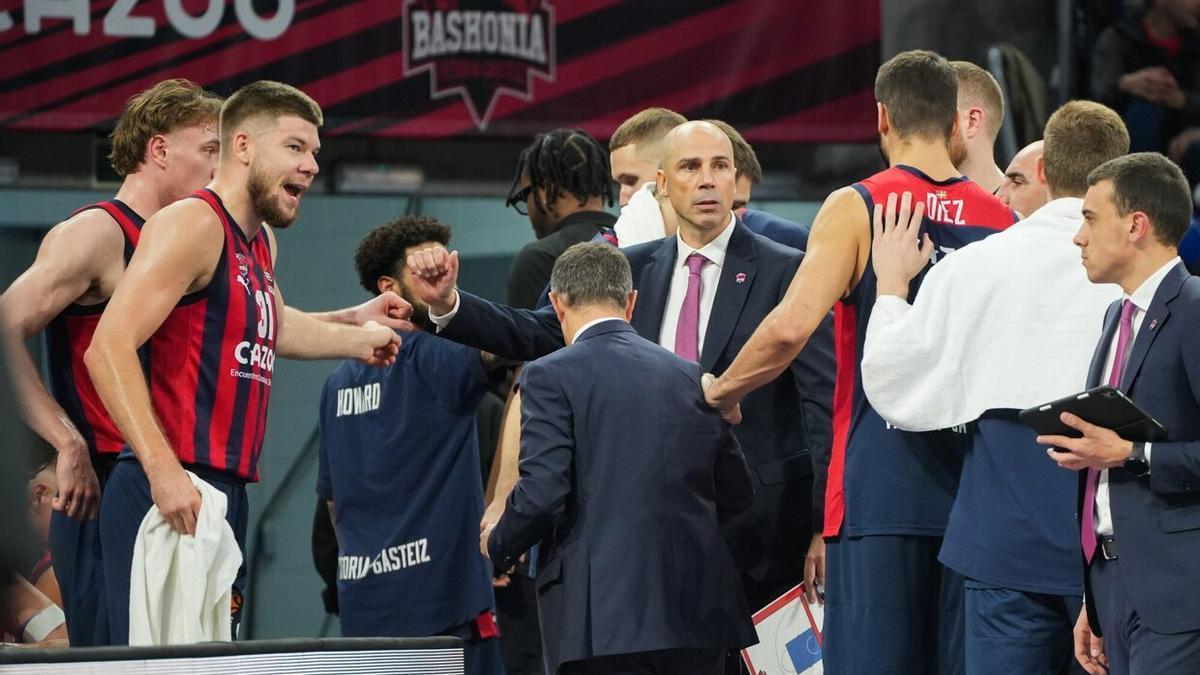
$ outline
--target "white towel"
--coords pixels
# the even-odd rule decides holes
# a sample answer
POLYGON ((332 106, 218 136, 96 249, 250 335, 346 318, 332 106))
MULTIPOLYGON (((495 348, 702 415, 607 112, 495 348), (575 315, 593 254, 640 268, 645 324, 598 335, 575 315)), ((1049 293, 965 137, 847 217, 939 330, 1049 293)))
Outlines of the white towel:
POLYGON ((156 506, 152 506, 141 523, 135 543, 130 582, 129 641, 130 646, 184 644, 208 641, 229 641, 231 637, 231 588, 243 558, 232 529, 225 519, 227 496, 192 473, 186 472, 201 494, 202 503, 198 516, 195 536, 179 535, 164 519, 156 506))
POLYGON ((1117 285, 1089 283, 1073 238, 1082 222, 1082 199, 1064 198, 1052 201, 1007 230, 960 249, 940 260, 927 274, 912 306, 896 296, 883 296, 875 303, 868 327, 861 365, 863 386, 869 402, 884 419, 901 430, 924 431, 947 428, 974 421, 987 409, 1022 409, 1083 390, 1088 366, 1100 335, 1106 307, 1123 294, 1117 285))
POLYGON ((629 202, 622 209, 614 228, 619 246, 623 248, 651 241, 660 240, 666 236, 664 223, 659 203, 654 191, 656 183, 649 182, 642 185, 632 196, 629 202))

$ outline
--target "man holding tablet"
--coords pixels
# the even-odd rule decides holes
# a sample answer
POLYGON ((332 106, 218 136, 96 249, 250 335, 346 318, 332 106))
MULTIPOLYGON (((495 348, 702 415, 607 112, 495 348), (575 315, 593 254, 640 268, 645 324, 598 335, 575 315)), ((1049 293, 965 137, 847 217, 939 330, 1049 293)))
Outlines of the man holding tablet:
POLYGON ((1085 565, 1086 605, 1075 628, 1075 657, 1089 673, 1194 673, 1200 660, 1200 546, 1200 351, 1194 345, 1200 330, 1200 281, 1188 273, 1176 250, 1190 223, 1191 201, 1187 182, 1179 168, 1158 153, 1138 153, 1107 162, 1091 173, 1083 206, 1084 222, 1075 238, 1090 280, 1095 283, 1118 283, 1125 296, 1110 306, 1089 372, 1088 386, 1107 383, 1123 392, 1169 431, 1168 440, 1150 444, 1121 439, 1115 432, 1064 413, 1061 421, 1082 433, 1082 439, 1049 434, 1038 437, 1058 465, 1080 472, 1080 536, 1085 565))

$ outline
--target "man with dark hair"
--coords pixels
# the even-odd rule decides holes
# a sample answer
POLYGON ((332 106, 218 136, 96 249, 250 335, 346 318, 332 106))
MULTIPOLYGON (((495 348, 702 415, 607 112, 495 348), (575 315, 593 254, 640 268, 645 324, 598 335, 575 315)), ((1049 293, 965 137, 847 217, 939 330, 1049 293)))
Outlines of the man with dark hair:
POLYGON ((1014 213, 985 191, 958 174, 955 165, 963 156, 957 125, 957 77, 946 59, 925 50, 899 53, 880 67, 875 83, 881 150, 892 168, 831 194, 818 213, 810 235, 811 254, 806 256, 779 305, 763 319, 731 365, 706 389, 709 402, 731 416, 744 397, 777 376, 803 348, 832 307, 835 311, 838 393, 834 403, 834 444, 825 496, 824 530, 828 563, 823 550, 815 553, 818 576, 826 580, 826 620, 823 649, 826 668, 839 673, 954 673, 962 670, 962 580, 936 561, 961 466, 961 457, 949 433, 907 433, 888 426, 865 397, 858 375, 858 359, 875 298, 876 278, 871 266, 871 214, 890 193, 911 192, 916 201, 926 203, 925 245, 947 253, 1013 224, 1014 213))
POLYGON ((1132 151, 1161 151, 1182 165, 1192 186, 1200 180, 1200 34, 1200 4, 1192 0, 1147 0, 1142 11, 1116 22, 1098 36, 1089 61, 1091 92, 1093 98, 1112 107, 1122 115, 1130 129, 1132 151))
POLYGON ((22 414, 29 426, 57 450, 58 495, 54 495, 49 542, 62 593, 73 646, 107 645, 108 635, 100 542, 96 517, 102 490, 124 441, 95 392, 81 357, 136 245, 144 219, 213 179, 219 145, 216 123, 222 99, 187 80, 173 79, 160 82, 128 99, 112 133, 111 164, 123 181, 113 199, 82 207, 48 232, 31 266, 0 297, 5 341, 22 414), (25 342, 43 331, 46 335, 50 380, 44 383, 25 342))
POLYGON ((1082 586, 1074 540, 1074 476, 1047 463, 1032 431, 1016 419, 1017 411, 1076 393, 1087 369, 1087 356, 1078 347, 1098 340, 1101 326, 1095 319, 1119 293, 1117 286, 1091 284, 1076 262, 1079 253, 1071 240, 1081 223, 1087 172, 1128 151, 1129 137, 1118 114, 1100 103, 1073 100, 1057 110, 1045 125, 1044 159, 1036 164, 1052 200, 1009 229, 949 255, 927 273, 911 306, 907 301, 909 280, 925 266, 924 253, 913 245, 924 206, 917 203, 910 219, 892 225, 894 213, 875 223, 871 261, 878 280, 876 298, 863 349, 861 370, 865 394, 885 421, 905 431, 927 431, 964 426, 970 430, 961 479, 938 560, 965 577, 965 648, 967 672, 974 675, 994 673, 1053 674, 1066 672, 1073 662, 1071 633, 1079 608, 1082 586))
MULTIPOLYGON (((419 331, 401 333, 402 343, 395 366, 381 370, 353 360, 342 363, 327 380, 321 396, 318 495, 328 501, 339 543, 338 596, 342 634, 348 637, 454 635, 465 640, 467 673, 478 675, 504 673, 492 613, 491 570, 476 548, 483 505, 475 411, 489 384, 480 352, 419 331)), ((414 304, 416 326, 424 324, 425 307, 411 290, 411 273, 404 262, 411 251, 449 245, 451 229, 431 217, 408 216, 371 230, 359 245, 354 262, 363 288, 373 295, 392 291, 414 304)))
POLYGON ((556 129, 539 135, 520 154, 512 189, 506 203, 529 218, 537 238, 518 252, 510 268, 507 299, 512 306, 534 308, 546 287, 554 261, 560 253, 573 244, 590 240, 603 232, 610 232, 616 218, 602 209, 613 204, 608 158, 602 147, 582 129, 556 129))
POLYGON ((1195 526, 1200 518, 1200 353, 1194 344, 1200 331, 1200 281, 1188 273, 1176 251, 1190 221, 1191 202, 1187 181, 1178 167, 1158 153, 1137 153, 1109 161, 1091 172, 1083 205, 1084 221, 1075 237, 1089 279, 1095 283, 1116 283, 1124 293, 1108 309, 1085 382, 1088 388, 1107 384, 1129 397, 1167 430, 1166 437, 1153 443, 1129 441, 1094 421, 1063 413, 1060 420, 1081 434, 1077 439, 1054 435, 1038 437, 1058 465, 1079 472, 1079 535, 1085 566, 1085 608, 1080 611, 1075 631, 1075 657, 1089 673, 1151 673, 1169 675, 1194 673, 1200 660, 1200 603, 1194 590, 1200 582, 1200 533, 1195 526))
POLYGON ((723 539, 720 520, 749 506, 754 492, 748 468, 728 424, 704 405, 700 387, 701 368, 643 338, 629 324, 636 299, 629 262, 615 248, 599 242, 574 245, 554 263, 551 301, 567 347, 527 365, 521 376, 522 400, 521 475, 498 524, 482 533, 479 544, 499 569, 507 569, 531 546, 540 542, 537 605, 542 619, 545 672, 566 675, 660 674, 665 675, 721 675, 726 652, 757 641, 732 557, 723 539))
POLYGON ((965 61, 950 61, 958 80, 958 126, 962 144, 965 149, 965 157, 957 166, 960 172, 992 194, 996 194, 1004 180, 1004 174, 997 165, 995 159, 994 145, 1002 125, 1005 111, 1002 91, 994 77, 986 70, 973 63, 965 61))
MULTIPOLYGON (((141 229, 137 247, 100 320, 83 362, 125 445, 111 473, 101 506, 100 526, 111 643, 128 642, 130 570, 139 526, 152 505, 177 534, 194 534, 201 499, 188 470, 228 496, 226 518, 243 550, 248 513, 245 483, 256 481, 276 352, 287 358, 359 358, 382 366, 393 362, 399 341, 392 329, 370 320, 362 326, 345 323, 361 317, 363 308, 374 308, 373 316, 395 327, 411 326, 400 318, 412 309, 395 294, 351 310, 313 316, 286 307, 273 274, 276 249, 272 227, 287 227, 297 219, 300 200, 318 171, 320 108, 310 97, 283 83, 260 81, 243 87, 226 101, 221 110, 221 147, 218 167, 209 186, 156 212, 141 229), (149 354, 138 354, 149 343, 149 354)), ((239 572, 233 599, 235 635, 243 572, 239 572)))

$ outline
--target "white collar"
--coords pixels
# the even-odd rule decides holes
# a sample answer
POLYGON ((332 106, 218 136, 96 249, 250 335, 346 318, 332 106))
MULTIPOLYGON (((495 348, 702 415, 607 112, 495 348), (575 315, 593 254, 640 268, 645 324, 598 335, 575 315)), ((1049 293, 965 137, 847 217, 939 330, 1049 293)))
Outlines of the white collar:
POLYGON ((687 257, 695 252, 699 253, 719 268, 723 265, 730 239, 735 228, 736 218, 731 211, 729 221, 719 235, 699 250, 694 249, 684 242, 678 232, 676 233, 677 249, 676 265, 680 267, 685 266, 687 257))
POLYGON ((1171 269, 1181 263, 1181 258, 1176 256, 1165 264, 1143 282, 1131 295, 1127 296, 1140 311, 1147 311, 1162 281, 1171 269))
POLYGON ((602 318, 595 319, 586 323, 576 331, 571 341, 571 345, 578 341, 581 336, 589 329, 594 326, 603 322, 612 321, 624 321, 624 319, 620 317, 600 317, 602 318))

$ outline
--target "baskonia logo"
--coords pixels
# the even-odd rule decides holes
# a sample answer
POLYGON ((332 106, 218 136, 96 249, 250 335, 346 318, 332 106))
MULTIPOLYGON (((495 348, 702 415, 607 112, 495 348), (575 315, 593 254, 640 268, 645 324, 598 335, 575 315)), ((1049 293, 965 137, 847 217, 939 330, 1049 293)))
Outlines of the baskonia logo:
POLYGON ((428 71, 432 100, 454 95, 461 95, 476 125, 481 131, 486 128, 501 92, 527 101, 532 99, 535 76, 553 83, 555 68, 555 32, 554 9, 544 0, 406 0, 403 15, 403 49, 405 78, 428 71))

